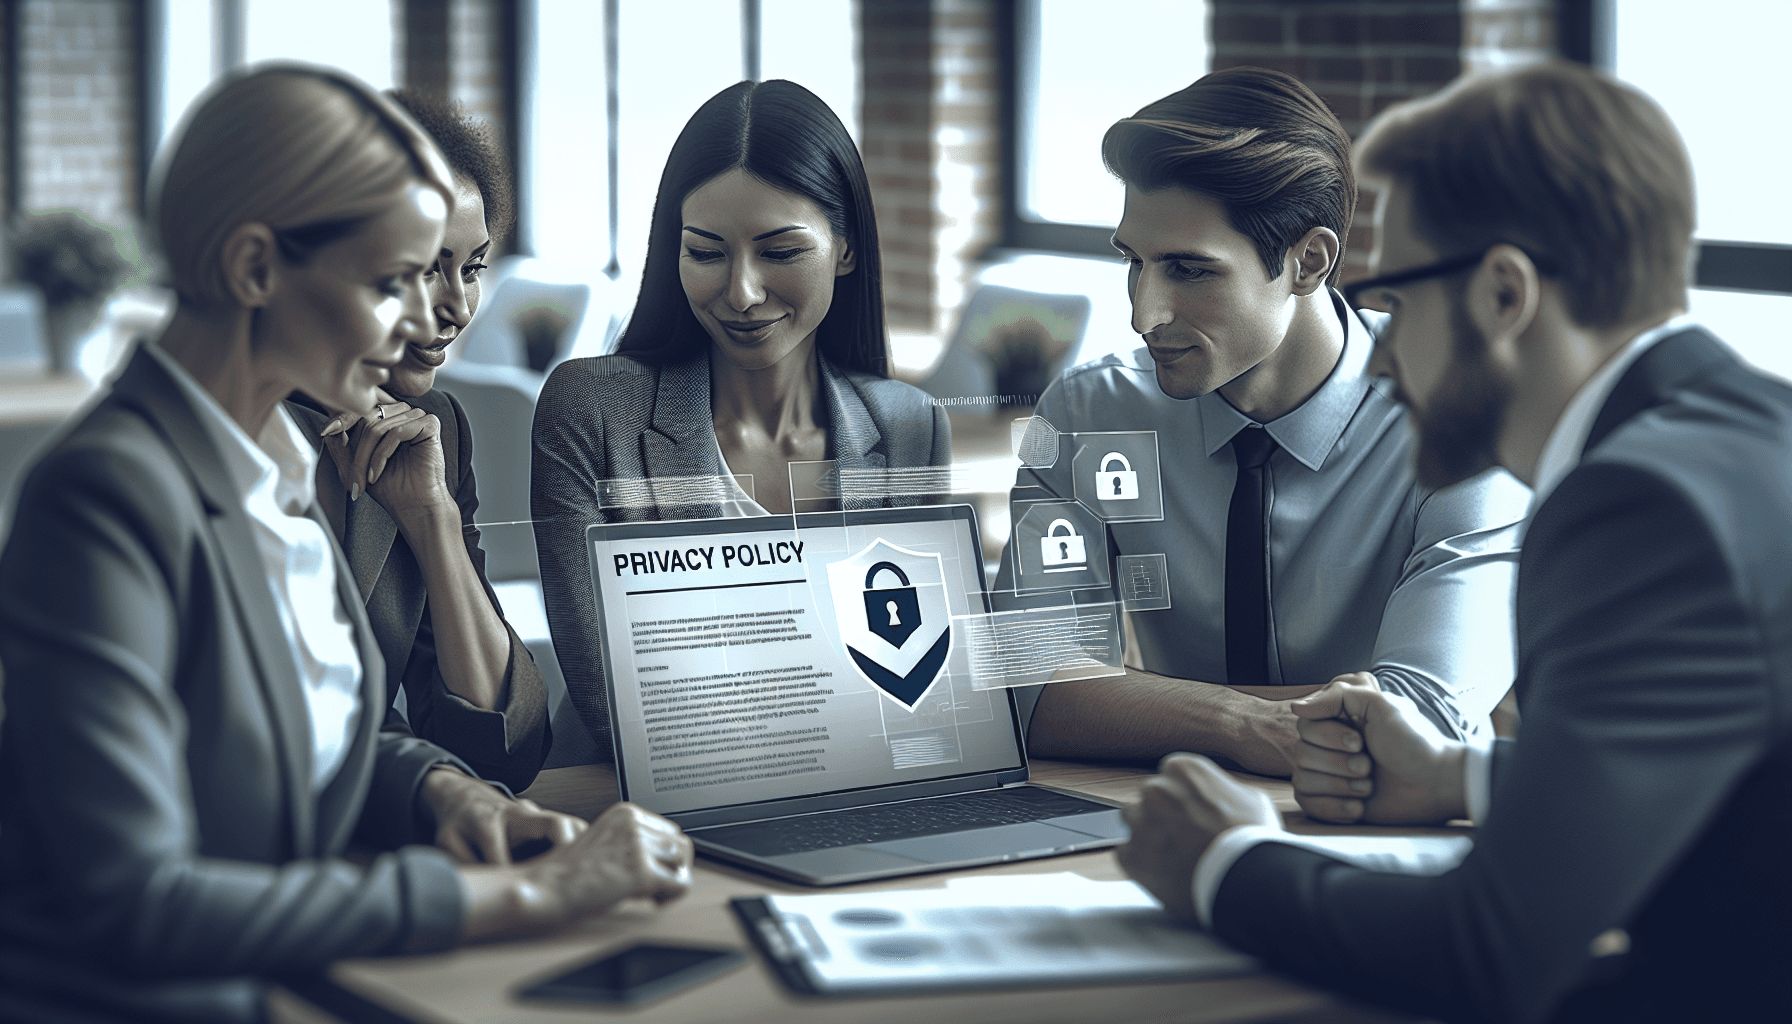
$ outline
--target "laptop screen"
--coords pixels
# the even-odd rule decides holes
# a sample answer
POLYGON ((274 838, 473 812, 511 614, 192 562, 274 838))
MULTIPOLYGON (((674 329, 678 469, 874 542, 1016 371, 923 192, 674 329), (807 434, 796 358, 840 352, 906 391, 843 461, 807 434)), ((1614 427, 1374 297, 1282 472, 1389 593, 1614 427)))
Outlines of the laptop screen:
POLYGON ((968 505, 864 512, 596 525, 588 530, 622 796, 658 813, 669 814, 1016 769, 1025 765, 1009 692, 972 688, 962 628, 953 630, 952 617, 985 612, 981 558, 968 505))

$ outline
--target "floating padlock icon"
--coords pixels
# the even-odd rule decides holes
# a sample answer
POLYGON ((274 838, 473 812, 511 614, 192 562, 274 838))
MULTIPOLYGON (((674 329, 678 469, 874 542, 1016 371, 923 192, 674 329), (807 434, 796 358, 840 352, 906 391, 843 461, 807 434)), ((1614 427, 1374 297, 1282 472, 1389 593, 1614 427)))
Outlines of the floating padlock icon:
POLYGON ((1097 497, 1105 501, 1134 500, 1138 498, 1137 475, 1126 456, 1119 452, 1110 452, 1102 458, 1095 482, 1097 497), (1108 465, 1117 460, 1123 468, 1119 470, 1109 470, 1108 465))
POLYGON ((916 589, 912 586, 905 572, 892 561, 880 561, 872 566, 866 576, 864 598, 868 627, 872 633, 882 638, 895 647, 900 648, 922 623, 916 589), (904 585, 899 588, 873 589, 874 578, 881 572, 886 570, 895 573, 904 585))
POLYGON ((1077 533, 1075 527, 1069 520, 1060 518, 1052 521, 1045 535, 1040 538, 1043 564, 1046 572, 1060 572, 1086 569, 1085 539, 1077 533), (1062 535, 1056 533, 1061 526, 1067 532, 1062 535))

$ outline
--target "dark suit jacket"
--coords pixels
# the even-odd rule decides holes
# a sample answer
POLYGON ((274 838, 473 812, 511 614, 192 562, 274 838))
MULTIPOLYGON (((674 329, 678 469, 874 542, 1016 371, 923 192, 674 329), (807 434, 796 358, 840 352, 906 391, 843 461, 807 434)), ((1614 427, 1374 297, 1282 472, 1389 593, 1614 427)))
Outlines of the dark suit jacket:
MULTIPOLYGON (((321 433, 332 417, 300 396, 285 404, 319 453, 316 481, 322 509, 346 555, 387 668, 387 691, 392 702, 405 693, 405 713, 411 732, 459 755, 485 779, 503 783, 518 793, 532 784, 550 747, 545 683, 525 644, 511 631, 506 680, 507 703, 501 711, 481 710, 448 690, 439 669, 423 571, 394 521, 370 494, 349 503, 335 460, 323 448, 321 433)), ((472 466, 472 429, 459 403, 445 391, 433 390, 408 402, 441 420, 446 485, 459 506, 465 542, 473 567, 500 617, 504 614, 485 574, 485 559, 475 518, 479 504, 472 466)))
MULTIPOLYGON (((698 359, 656 367, 622 355, 567 360, 554 369, 538 399, 533 429, 532 508, 548 621, 571 701, 602 750, 610 750, 610 728, 585 530, 599 522, 715 517, 722 511, 714 501, 616 508, 599 499, 598 481, 717 476, 721 473, 710 403, 710 371, 707 353, 698 359)), ((950 426, 944 411, 917 389, 900 382, 836 368, 823 359, 818 362, 828 418, 829 454, 841 471, 950 465, 950 426)), ((887 505, 921 504, 927 496, 887 501, 887 505)))
POLYGON ((240 1021, 261 1016, 259 976, 320 968, 339 957, 442 949, 455 943, 464 913, 455 864, 427 842, 434 825, 419 818, 415 795, 425 771, 456 759, 403 731, 381 731, 386 709, 382 661, 345 562, 337 553, 338 593, 356 628, 364 670, 361 714, 343 767, 320 795, 311 792, 312 736, 306 700, 242 500, 207 429, 162 366, 139 349, 108 394, 32 470, 20 494, 17 518, 0 563, 0 664, 4 664, 6 707, 0 737, 0 1019, 240 1021), (362 866, 340 858, 352 836, 390 852, 362 866))
POLYGON ((1765 1004, 1784 1010, 1792 879, 1785 866, 1792 843, 1792 389, 1745 369, 1716 339, 1696 328, 1663 339, 1628 370, 1597 417, 1582 460, 1536 512, 1525 539, 1517 591, 1519 739, 1496 750, 1488 821, 1479 822, 1473 851, 1454 871, 1431 878, 1372 873, 1278 843, 1260 844, 1241 857, 1225 877, 1214 902, 1213 925, 1221 936, 1295 974, 1376 1000, 1458 1020, 1754 1020, 1765 1004), (1629 955, 1594 959, 1591 940, 1614 927, 1628 931, 1629 955))

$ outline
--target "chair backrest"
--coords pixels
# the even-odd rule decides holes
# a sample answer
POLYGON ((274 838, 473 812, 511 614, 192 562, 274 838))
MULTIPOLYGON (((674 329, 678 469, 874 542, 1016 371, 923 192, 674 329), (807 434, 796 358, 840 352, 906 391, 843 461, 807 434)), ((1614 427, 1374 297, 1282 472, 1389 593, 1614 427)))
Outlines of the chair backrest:
POLYGON ((555 350, 544 354, 539 369, 544 372, 561 359, 579 333, 590 302, 591 290, 589 285, 548 283, 527 278, 527 267, 519 268, 516 273, 497 282, 457 344, 459 361, 529 369, 531 334, 538 330, 550 330, 559 337, 555 350))
MULTIPOLYGON (((1091 303, 1086 295, 1045 293, 988 284, 978 286, 966 302, 937 369, 919 386, 936 398, 962 398, 1036 397, 1077 352, 1089 322, 1091 303)), ((959 406, 960 412, 995 414, 1003 403, 990 401, 959 406)))
POLYGON ((487 574, 492 581, 540 578, 534 543, 530 499, 531 430, 535 403, 544 377, 528 369, 466 362, 465 358, 438 371, 437 386, 457 398, 466 412, 473 434, 473 468, 480 502, 475 521, 481 526, 481 543, 487 557, 487 574))
POLYGON ((48 365, 48 353, 46 340, 44 302, 40 291, 32 285, 0 284, 0 368, 19 369, 48 365))

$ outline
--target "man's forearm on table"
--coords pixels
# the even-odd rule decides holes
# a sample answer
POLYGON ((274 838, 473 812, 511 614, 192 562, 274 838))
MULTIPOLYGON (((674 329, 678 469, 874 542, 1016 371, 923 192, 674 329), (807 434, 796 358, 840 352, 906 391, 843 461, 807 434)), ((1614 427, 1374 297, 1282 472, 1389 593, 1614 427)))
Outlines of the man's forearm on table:
POLYGON ((1166 677, 1129 669, 1123 677, 1055 683, 1043 689, 1028 732, 1029 750, 1041 756, 1096 757, 1153 759, 1178 750, 1225 756, 1245 766, 1265 767, 1285 760, 1253 703, 1265 703, 1220 685, 1166 677))

